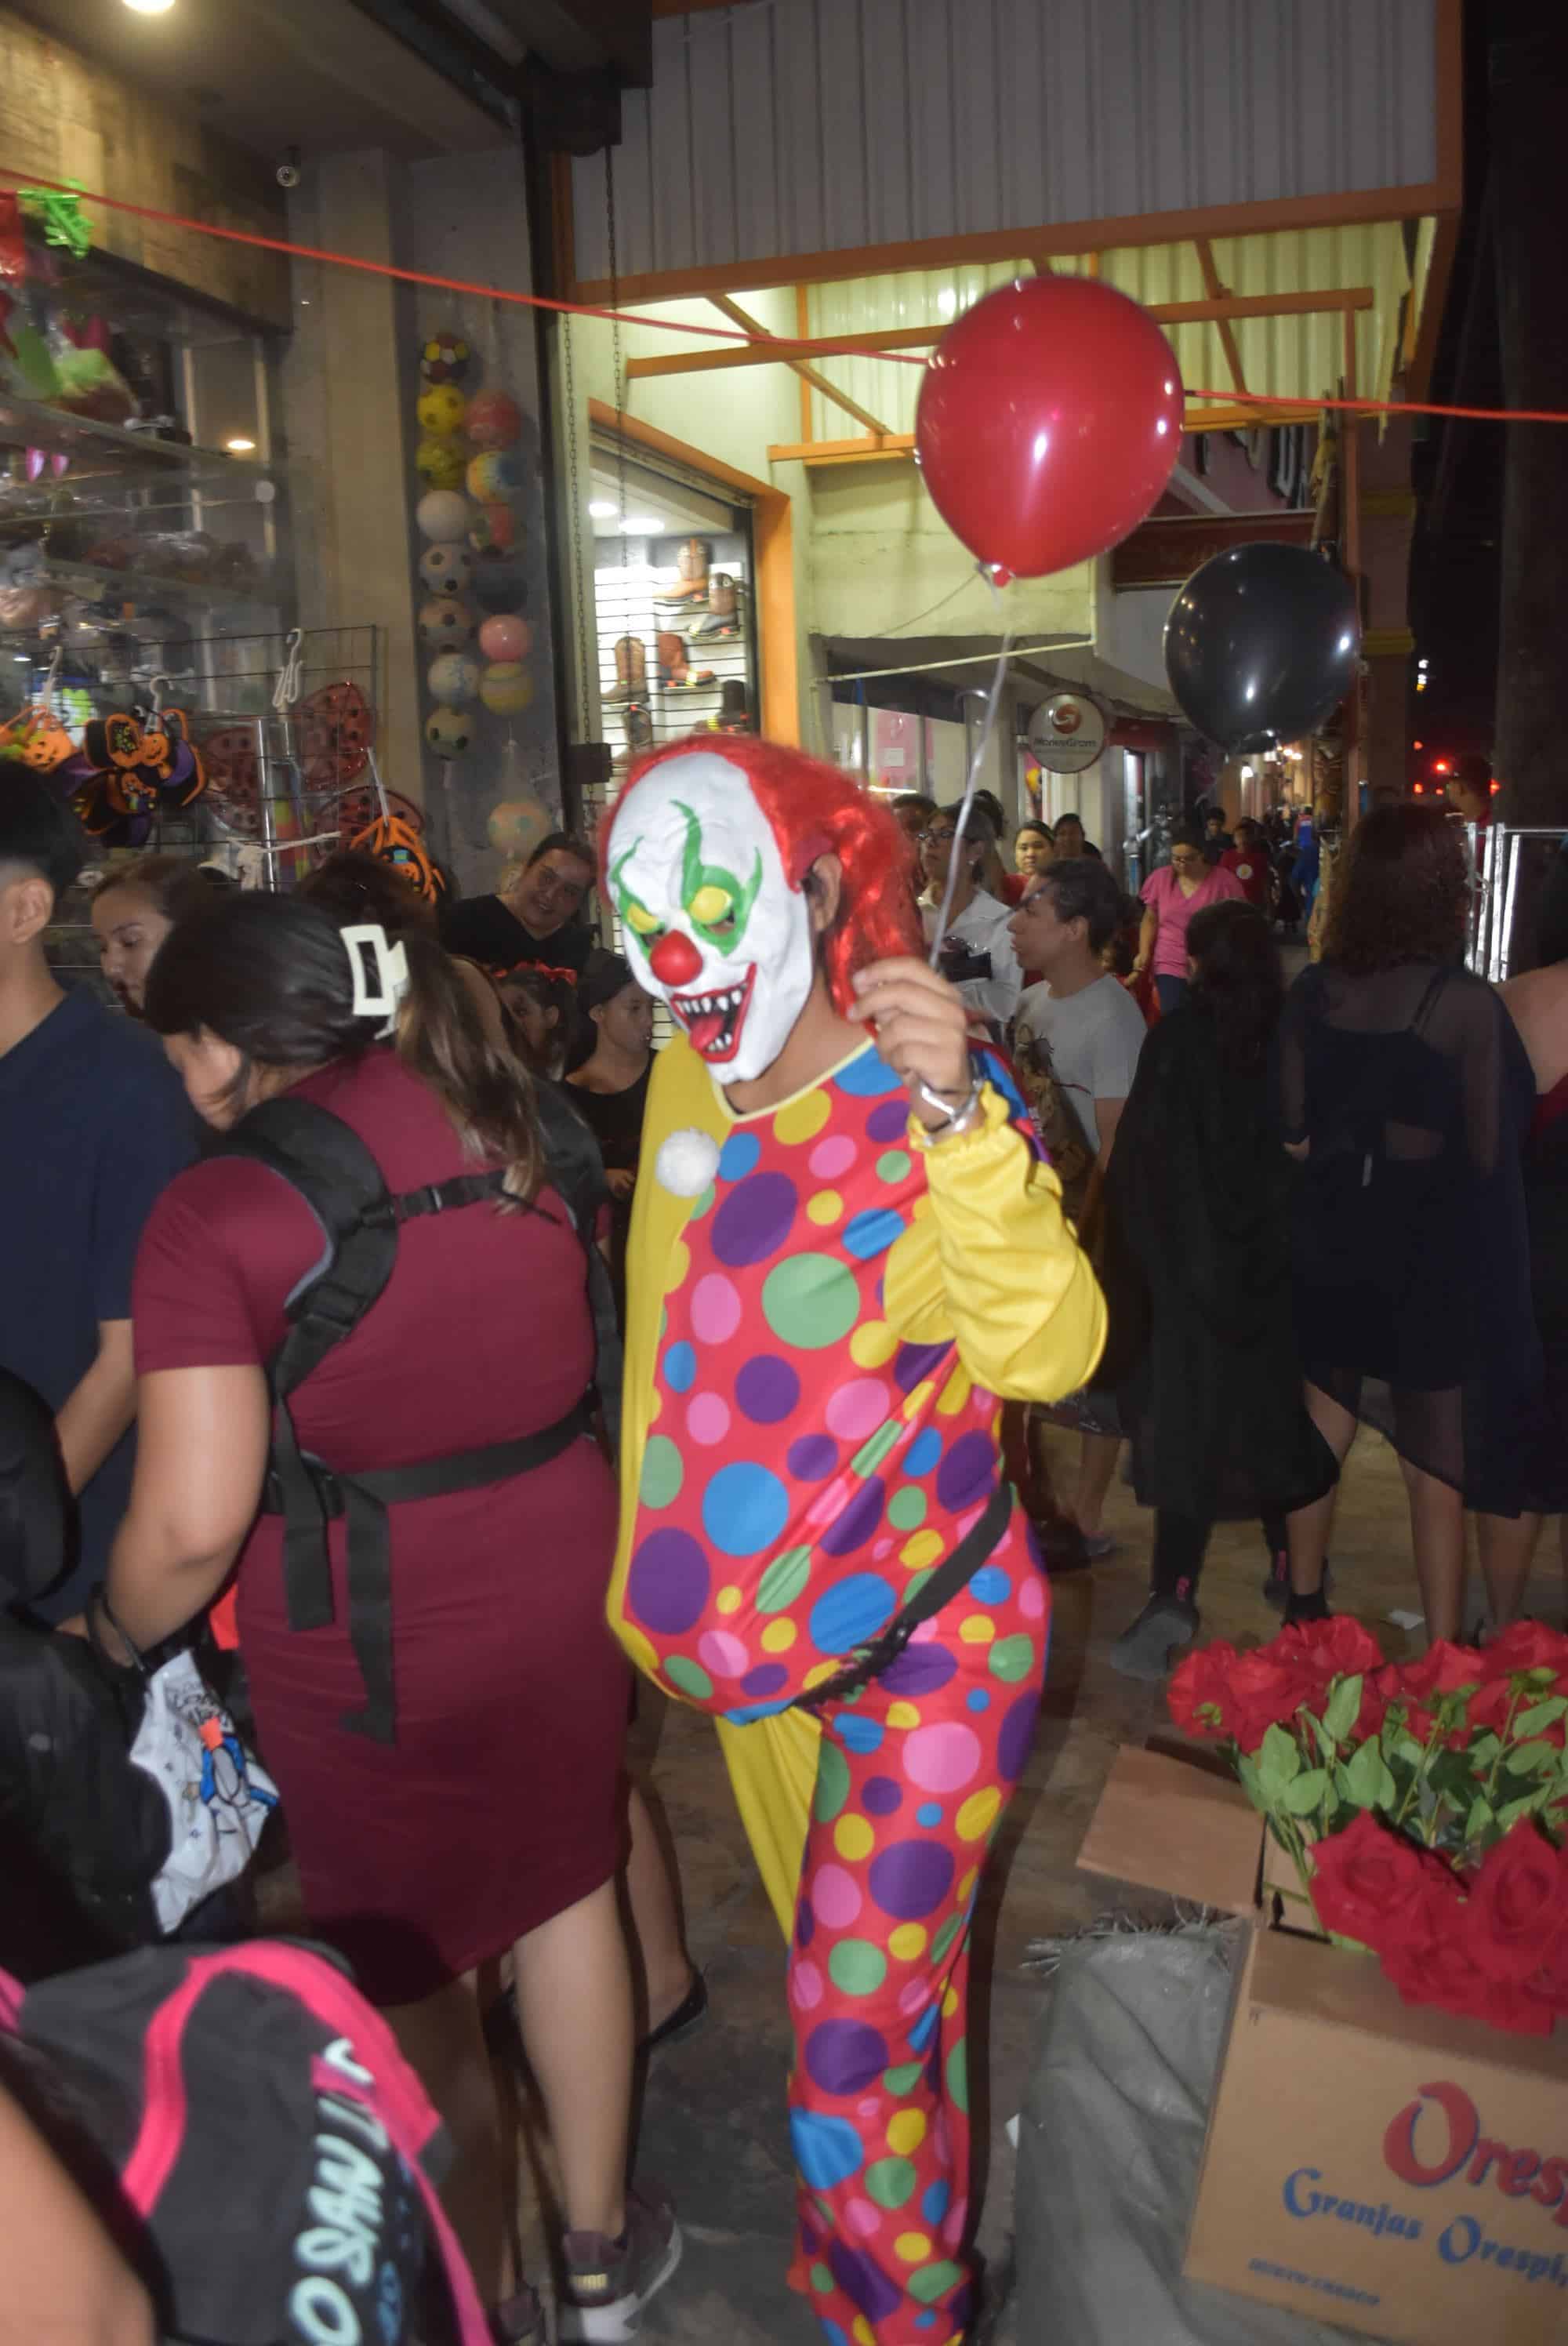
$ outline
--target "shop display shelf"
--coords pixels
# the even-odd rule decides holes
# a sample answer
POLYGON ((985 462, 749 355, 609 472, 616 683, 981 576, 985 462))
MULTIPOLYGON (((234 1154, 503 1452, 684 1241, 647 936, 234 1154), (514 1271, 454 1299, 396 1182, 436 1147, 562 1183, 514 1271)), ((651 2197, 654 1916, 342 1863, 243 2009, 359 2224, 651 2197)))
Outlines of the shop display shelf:
POLYGON ((72 458, 75 478, 178 474, 232 481, 238 477, 260 482, 275 479, 281 468, 268 460, 232 454, 221 450, 186 445, 82 416, 64 409, 6 395, 0 397, 0 451, 36 448, 72 458))
POLYGON ((91 564, 44 559, 29 570, 25 584, 59 587, 68 593, 97 599, 107 597, 133 608, 164 604, 184 612, 250 618, 276 611, 281 607, 276 591, 259 580, 255 592, 169 576, 152 570, 136 572, 116 570, 91 564))

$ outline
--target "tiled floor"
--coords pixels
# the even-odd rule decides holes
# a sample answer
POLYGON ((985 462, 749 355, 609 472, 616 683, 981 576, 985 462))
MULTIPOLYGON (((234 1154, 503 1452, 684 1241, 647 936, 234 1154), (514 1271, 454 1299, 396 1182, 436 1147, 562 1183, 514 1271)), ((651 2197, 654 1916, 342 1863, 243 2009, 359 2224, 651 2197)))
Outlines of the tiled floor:
MULTIPOLYGON (((682 2270, 649 2312, 644 2334, 695 2346, 809 2346, 821 2333, 784 2284, 791 2208, 790 2171, 781 2099, 789 2050, 778 1928, 754 1878, 709 1725, 694 1714, 669 1709, 657 1723, 653 1774, 678 1842, 693 1954, 708 1973, 714 2012, 704 2032, 655 2061, 640 2135, 643 2162, 677 2195, 687 2245, 682 2270)), ((1075 1855, 1115 1749, 1166 1724, 1162 1691, 1125 1680, 1108 1668, 1107 1650, 1145 1594, 1149 1523, 1118 1485, 1107 1520, 1125 1545, 1106 1564, 1057 1584, 1050 1672, 1040 1737, 997 1853, 982 1912, 975 1970, 984 2013, 972 2031, 989 2049, 971 2068, 989 2079, 975 2121, 987 2162, 980 2243, 989 2279, 981 2342, 1007 2346, 1017 2337, 1009 2296, 1013 2159, 1006 2137, 1045 1989, 1021 1964, 1030 1940, 1088 1923, 1104 1900, 1074 1871, 1075 1855)), ((1399 1658, 1417 1643, 1386 1619, 1391 1609, 1416 1610, 1402 1483, 1393 1455, 1369 1433, 1351 1454, 1334 1543, 1338 1607, 1356 1613, 1399 1658)), ((1259 1596, 1264 1556, 1256 1526, 1217 1533, 1202 1586, 1205 1634, 1252 1640, 1271 1635, 1278 1619, 1259 1596)), ((1555 1621, 1563 1605, 1553 1536, 1543 1540, 1529 1606, 1555 1621)))

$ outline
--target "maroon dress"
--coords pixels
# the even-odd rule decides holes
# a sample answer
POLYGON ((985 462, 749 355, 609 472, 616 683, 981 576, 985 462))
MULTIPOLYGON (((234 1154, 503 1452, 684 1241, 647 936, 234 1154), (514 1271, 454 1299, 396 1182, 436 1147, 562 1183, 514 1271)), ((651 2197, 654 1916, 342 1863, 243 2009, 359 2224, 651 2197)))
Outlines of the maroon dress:
MULTIPOLYGON (((584 1438, 525 1476, 391 1508, 396 1743, 377 1744, 339 1724, 363 1698, 346 1627, 342 1522, 331 1527, 336 1623, 302 1633, 286 1626, 280 1517, 259 1517, 239 1560, 239 1627, 265 1761, 279 1781, 312 1925, 349 1958, 372 1999, 384 2004, 420 1999, 594 1891, 617 1866, 619 1780, 627 1706, 627 1668, 604 1621, 617 1516, 614 1480, 596 1445, 584 1438)), ((542 1431, 569 1413, 593 1372, 593 1339, 581 1247, 554 1191, 544 1191, 534 1212, 504 1215, 483 1204, 405 1223, 391 1282, 363 1321, 298 1391, 290 1404, 302 1447, 348 1473, 416 1463, 542 1431)), ((137 1256, 133 1307, 137 1372, 265 1362, 283 1337, 285 1299, 321 1255, 320 1227, 295 1190, 262 1166, 218 1158, 178 1176, 152 1212, 137 1256)), ((473 1170, 436 1096, 384 1050, 308 1077, 294 1093, 336 1113, 369 1145, 394 1194, 473 1170)))

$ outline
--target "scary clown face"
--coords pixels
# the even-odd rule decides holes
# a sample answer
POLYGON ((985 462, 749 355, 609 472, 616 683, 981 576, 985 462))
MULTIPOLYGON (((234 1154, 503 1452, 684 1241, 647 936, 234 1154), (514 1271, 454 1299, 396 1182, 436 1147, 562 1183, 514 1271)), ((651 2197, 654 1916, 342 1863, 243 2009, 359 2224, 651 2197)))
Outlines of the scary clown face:
POLYGON ((641 984, 666 1002, 697 1052, 728 1082, 753 1081, 777 1059, 810 993, 815 965, 809 905, 802 891, 789 884, 777 841, 741 770, 718 755, 700 751, 663 763, 636 784, 614 821, 607 868, 634 973, 641 984))

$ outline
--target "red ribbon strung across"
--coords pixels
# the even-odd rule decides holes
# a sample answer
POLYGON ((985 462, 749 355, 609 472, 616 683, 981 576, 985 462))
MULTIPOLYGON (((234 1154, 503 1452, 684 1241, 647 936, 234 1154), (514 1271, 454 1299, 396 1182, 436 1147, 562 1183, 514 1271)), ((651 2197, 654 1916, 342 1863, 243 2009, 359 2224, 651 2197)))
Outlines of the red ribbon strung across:
MULTIPOLYGON (((568 301, 409 269, 250 231, 199 220, 0 165, 0 180, 77 197, 80 201, 199 235, 402 281, 503 302, 763 348, 777 338, 568 301)), ((1464 420, 1568 424, 1568 412, 1472 407, 1454 404, 1325 397, 1313 399, 1186 386, 1186 397, 1243 407, 1303 407, 1397 415, 1431 415, 1464 420)), ((864 352, 849 337, 840 350, 828 341, 817 342, 812 356, 856 355, 923 367, 928 361, 913 352, 864 352)))

